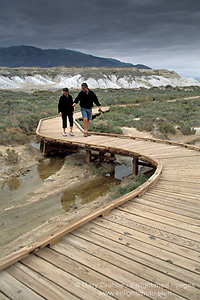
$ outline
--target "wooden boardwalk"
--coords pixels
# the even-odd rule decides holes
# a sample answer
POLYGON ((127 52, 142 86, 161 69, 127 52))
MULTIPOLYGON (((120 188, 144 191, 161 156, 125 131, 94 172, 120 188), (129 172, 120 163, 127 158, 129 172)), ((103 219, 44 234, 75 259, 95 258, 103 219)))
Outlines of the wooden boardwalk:
POLYGON ((72 226, 54 234, 45 241, 41 241, 38 247, 35 245, 18 255, 18 257, 10 256, 10 260, 2 262, 2 266, 6 268, 0 272, 0 299, 29 300, 34 299, 83 299, 88 300, 105 299, 177 299, 200 300, 200 294, 200 152, 198 147, 185 147, 181 145, 148 139, 124 137, 118 137, 106 135, 95 135, 85 138, 77 127, 75 131, 75 137, 62 137, 60 117, 41 121, 38 131, 41 136, 51 140, 58 140, 62 143, 75 144, 84 149, 102 149, 116 153, 124 153, 141 158, 155 165, 157 169, 154 175, 141 187, 135 192, 115 201, 103 208, 102 217, 100 211, 93 213, 72 226), (62 236, 62 240, 53 246, 54 242, 62 236), (43 247, 49 243, 51 247, 43 247), (32 250, 33 254, 29 254, 32 250))

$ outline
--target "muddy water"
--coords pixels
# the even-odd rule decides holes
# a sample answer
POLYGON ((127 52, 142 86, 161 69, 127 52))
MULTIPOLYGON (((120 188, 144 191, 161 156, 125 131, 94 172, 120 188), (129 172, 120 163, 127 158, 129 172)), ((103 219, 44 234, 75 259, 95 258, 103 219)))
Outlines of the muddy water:
POLYGON ((68 189, 64 192, 54 197, 55 202, 59 199, 64 211, 68 211, 71 209, 75 209, 82 205, 95 200, 96 198, 104 195, 109 192, 111 187, 120 184, 123 178, 132 174, 132 165, 129 161, 128 164, 123 164, 115 166, 115 168, 113 172, 88 181, 74 188, 68 189))
POLYGON ((55 157, 49 159, 41 160, 37 165, 32 168, 25 174, 18 177, 13 177, 7 181, 0 184, 0 211, 6 207, 10 207, 23 202, 28 195, 30 193, 42 184, 43 180, 44 180, 53 174, 60 170, 64 163, 64 158, 60 157, 55 157))
POLYGON ((42 179, 49 177, 55 169, 61 168, 62 164, 62 160, 56 163, 53 157, 53 161, 49 160, 43 161, 24 176, 20 176, 19 178, 13 178, 11 182, 7 182, 2 188, 0 193, 1 197, 0 222, 0 248, 19 237, 21 235, 40 225, 50 219, 68 211, 77 209, 83 204, 90 202, 96 199, 97 197, 105 195, 109 191, 111 186, 120 184, 122 177, 131 174, 132 168, 130 165, 124 165, 116 166, 114 172, 88 181, 74 188, 68 189, 62 193, 61 193, 56 196, 48 198, 21 208, 14 208, 17 199, 18 203, 23 202, 22 197, 22 193, 24 198, 26 197, 28 193, 42 183, 42 179), (9 210, 3 210, 3 208, 13 206, 13 209, 9 210), (2 197, 4 194, 5 198, 2 197))
POLYGON ((42 180, 38 174, 37 167, 38 166, 34 166, 27 174, 19 176, 20 177, 14 177, 10 179, 6 182, 1 183, 0 188, 0 211, 5 208, 8 207, 14 206, 22 202, 23 202, 27 195, 40 185, 42 184, 42 180))
POLYGON ((111 185, 115 185, 120 183, 120 180, 110 177, 106 176, 102 176, 97 179, 91 180, 73 189, 69 189, 62 193, 54 197, 48 198, 19 209, 14 209, 6 211, 0 214, 0 247, 7 244, 21 235, 40 225, 49 219, 57 216, 67 211, 71 210, 78 208, 82 204, 84 204, 94 200, 96 198, 105 194, 109 191, 111 185))
POLYGON ((61 204, 64 211, 68 211, 72 208, 76 209, 77 208, 81 205, 92 201, 96 199, 97 197, 105 195, 110 190, 111 186, 116 186, 114 185, 120 184, 121 180, 115 178, 111 176, 103 176, 87 181, 88 182, 82 184, 78 187, 74 189, 67 189, 61 196, 61 204))
POLYGON ((64 163, 65 158, 63 157, 54 157, 56 156, 49 158, 41 161, 39 162, 37 172, 38 170, 38 176, 43 180, 44 180, 49 177, 53 174, 59 171, 62 167, 64 163))
MULTIPOLYGON (((110 176, 114 176, 117 180, 118 179, 122 180, 123 178, 128 176, 132 174, 133 172, 133 168, 132 163, 131 161, 126 164, 121 164, 116 166, 114 171, 112 175, 111 173, 110 176)), ((139 165, 139 171, 141 167, 139 165)), ((109 177, 109 174, 108 175, 109 177)))

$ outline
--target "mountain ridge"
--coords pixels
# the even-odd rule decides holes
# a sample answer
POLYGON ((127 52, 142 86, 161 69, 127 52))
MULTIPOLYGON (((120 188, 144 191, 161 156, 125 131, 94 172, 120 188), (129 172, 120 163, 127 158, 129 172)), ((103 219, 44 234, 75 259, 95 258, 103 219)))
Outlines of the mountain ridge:
POLYGON ((62 66, 74 67, 78 66, 87 67, 128 67, 135 67, 139 69, 151 69, 150 67, 140 64, 132 65, 134 64, 122 62, 116 59, 100 57, 74 50, 64 49, 43 49, 33 46, 19 45, 21 46, 0 47, 0 67, 13 67, 11 68, 19 67, 41 67, 48 68, 62 66))

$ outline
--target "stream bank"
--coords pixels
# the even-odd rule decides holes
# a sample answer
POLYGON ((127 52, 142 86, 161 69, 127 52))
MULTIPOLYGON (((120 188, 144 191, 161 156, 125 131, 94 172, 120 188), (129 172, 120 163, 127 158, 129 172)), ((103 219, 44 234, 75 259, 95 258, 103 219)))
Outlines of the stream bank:
POLYGON ((34 153, 28 164, 23 167, 23 171, 20 176, 20 169, 22 171, 20 151, 19 154, 20 160, 18 166, 15 166, 15 176, 1 182, 1 192, 0 213, 1 219, 0 226, 1 230, 0 249, 1 257, 5 256, 12 252, 33 242, 39 238, 45 236, 54 230, 90 212, 96 208, 112 200, 113 188, 122 183, 124 177, 131 176, 132 171, 131 158, 125 157, 118 157, 114 163, 106 163, 106 162, 87 164, 85 161, 85 150, 65 157, 54 157, 42 158, 37 149, 30 149, 30 145, 28 148, 22 146, 21 153, 24 159, 24 153, 34 153), (30 163, 34 165, 31 168, 30 163))

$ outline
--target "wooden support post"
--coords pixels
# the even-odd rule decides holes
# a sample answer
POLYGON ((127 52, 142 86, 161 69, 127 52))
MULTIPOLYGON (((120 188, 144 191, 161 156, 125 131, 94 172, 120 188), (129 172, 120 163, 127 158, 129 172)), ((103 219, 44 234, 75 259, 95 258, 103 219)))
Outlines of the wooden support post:
POLYGON ((86 162, 89 163, 90 163, 91 159, 91 151, 90 150, 86 150, 86 162))
POLYGON ((104 210, 100 216, 103 217, 109 214, 110 213, 110 209, 106 209, 108 210, 104 210))
POLYGON ((102 152, 99 152, 99 158, 102 162, 104 159, 104 154, 106 153, 102 152))
POLYGON ((110 175, 111 178, 115 178, 115 170, 111 172, 110 175))
POLYGON ((133 158, 133 174, 136 176, 138 173, 138 158, 133 158))
POLYGON ((52 247, 58 243, 61 242, 62 238, 63 237, 54 237, 56 238, 52 240, 49 244, 49 248, 52 247))
POLYGON ((40 144, 40 151, 43 152, 44 139, 41 139, 40 144))
POLYGON ((115 154, 114 153, 110 153, 110 162, 112 162, 116 160, 115 154))
POLYGON ((45 157, 46 151, 46 144, 44 140, 43 147, 43 154, 45 157))

